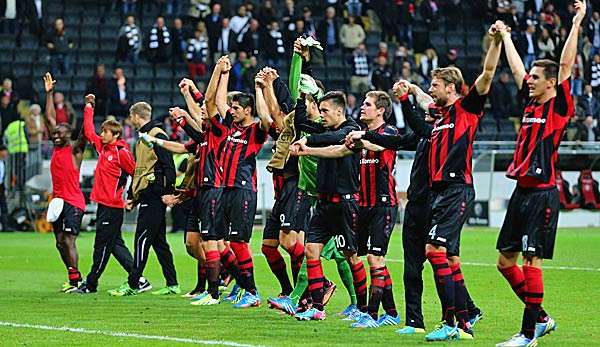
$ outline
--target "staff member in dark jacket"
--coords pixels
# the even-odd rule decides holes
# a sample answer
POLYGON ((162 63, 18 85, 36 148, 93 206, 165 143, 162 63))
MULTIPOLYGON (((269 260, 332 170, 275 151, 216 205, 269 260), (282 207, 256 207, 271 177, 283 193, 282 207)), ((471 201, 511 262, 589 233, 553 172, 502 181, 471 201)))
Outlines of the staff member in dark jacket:
MULTIPOLYGON (((138 283, 147 262, 150 245, 155 251, 166 280, 166 287, 154 292, 156 295, 179 294, 181 291, 177 281, 175 268, 173 262, 173 257, 166 239, 166 206, 162 200, 162 195, 173 194, 176 175, 172 154, 164 148, 145 143, 140 139, 135 145, 136 163, 135 170, 125 209, 130 210, 139 203, 139 211, 135 236, 134 265, 128 279, 128 285, 109 292, 114 296, 125 296, 136 295, 139 291, 138 283)), ((151 120, 152 107, 147 102, 138 102, 130 108, 129 121, 141 133, 146 133, 161 140, 169 140, 159 121, 151 120)))

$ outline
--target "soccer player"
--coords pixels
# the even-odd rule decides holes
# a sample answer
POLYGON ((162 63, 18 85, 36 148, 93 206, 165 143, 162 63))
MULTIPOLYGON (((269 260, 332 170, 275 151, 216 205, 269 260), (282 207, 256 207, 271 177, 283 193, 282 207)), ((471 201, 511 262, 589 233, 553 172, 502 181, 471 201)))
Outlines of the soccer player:
MULTIPOLYGON (((396 325, 401 322, 394 303, 391 278, 385 263, 385 256, 397 215, 397 201, 395 190, 394 168, 396 155, 395 151, 370 144, 366 142, 361 144, 360 165, 360 187, 358 225, 358 256, 367 254, 367 259, 370 266, 371 284, 368 307, 359 307, 361 311, 366 310, 367 314, 361 315, 351 327, 364 328, 373 328, 385 325, 396 325), (379 307, 382 302, 386 313, 380 317, 378 315, 379 307)), ((385 120, 391 113, 391 99, 386 92, 378 91, 368 92, 361 108, 361 121, 365 123, 368 130, 394 137, 398 133, 397 129, 386 124, 385 120)), ((338 145, 321 148, 313 148, 300 144, 300 155, 311 155, 323 158, 338 158, 355 154, 345 145, 338 145)))
POLYGON ((48 72, 43 77, 46 94, 46 104, 48 128, 51 134, 54 146, 50 163, 50 169, 53 191, 53 201, 62 203, 62 207, 52 223, 56 242, 56 246, 63 262, 67 268, 68 282, 64 283, 61 291, 66 292, 76 290, 82 279, 78 267, 78 252, 76 246, 76 240, 80 230, 85 207, 85 200, 80 187, 80 167, 85 146, 85 139, 81 135, 75 144, 71 144, 72 127, 66 123, 56 123, 56 112, 54 106, 53 93, 56 82, 48 72))
MULTIPOLYGON (((117 289, 109 292, 114 296, 127 296, 139 294, 139 281, 148 259, 150 247, 154 249, 166 280, 166 287, 153 292, 156 295, 180 294, 181 291, 177 281, 176 272, 173 262, 173 257, 166 239, 166 222, 165 218, 166 206, 162 200, 162 196, 173 193, 175 178, 175 169, 172 154, 159 146, 148 145, 141 137, 137 142, 135 148, 136 165, 125 209, 131 211, 135 205, 139 204, 139 209, 134 244, 134 263, 133 268, 128 277, 128 283, 117 289)), ((160 122, 152 119, 152 108, 147 102, 138 102, 131 106, 129 118, 132 125, 141 133, 147 133, 162 140, 168 140, 167 136, 160 122)))
POLYGON ((237 92, 232 95, 229 104, 227 98, 227 88, 231 66, 229 59, 225 57, 216 97, 216 108, 223 119, 223 123, 227 128, 227 136, 221 148, 222 154, 220 162, 222 169, 224 191, 223 196, 224 222, 226 227, 229 231, 230 246, 235 254, 240 272, 240 278, 243 283, 239 283, 245 290, 243 297, 234 307, 239 308, 256 307, 260 306, 261 301, 256 289, 254 278, 253 260, 249 245, 256 211, 257 198, 256 175, 256 157, 267 138, 271 122, 268 113, 258 112, 259 122, 254 121, 254 98, 249 94, 237 92))
MULTIPOLYGON (((93 145, 99 156, 94 176, 94 182, 90 198, 98 204, 97 211, 96 232, 94 244, 93 263, 90 271, 85 280, 74 293, 84 294, 97 292, 98 281, 110 259, 111 253, 129 275, 133 266, 133 258, 122 237, 121 232, 124 210, 123 191, 127 181, 127 177, 133 175, 135 162, 127 144, 121 137, 123 131, 122 126, 119 122, 112 120, 107 120, 102 123, 100 136, 96 134, 93 121, 95 101, 95 95, 87 95, 85 101, 83 130, 86 138, 93 145)), ((145 291, 151 289, 151 285, 140 277, 139 291, 145 291)))
POLYGON ((580 27, 586 13, 586 1, 575 1, 576 14, 573 18, 573 24, 560 57, 560 64, 549 60, 540 60, 533 62, 531 70, 527 73, 511 39, 509 30, 505 27, 501 32, 509 64, 520 93, 526 101, 521 128, 518 135, 513 160, 507 170, 507 177, 517 180, 517 185, 511 197, 497 243, 499 252, 498 269, 507 280, 517 295, 525 304, 521 328, 520 332, 496 346, 537 346, 537 339, 556 328, 556 324, 542 308, 544 289, 541 267, 544 259, 552 259, 560 207, 559 196, 555 180, 555 165, 558 155, 558 148, 570 118, 574 115, 574 106, 570 89, 571 70, 577 54, 577 44, 580 27), (522 267, 517 266, 519 253, 523 254, 522 267))
MULTIPOLYGON (((319 196, 314 215, 311 219, 307 234, 306 252, 309 289, 313 304, 312 308, 295 316, 300 320, 324 320, 326 316, 323 310, 324 279, 320 257, 323 246, 333 237, 336 241, 337 248, 343 251, 351 266, 358 307, 366 307, 366 273, 362 262, 357 255, 357 246, 356 233, 358 225, 358 207, 357 203, 359 186, 358 154, 354 154, 340 158, 319 158, 317 169, 317 189, 319 196)), ((301 145, 318 146, 326 146, 342 142, 350 132, 359 129, 354 121, 345 117, 346 99, 342 92, 335 91, 326 93, 319 101, 319 109, 321 113, 322 123, 318 123, 308 120, 305 112, 298 113, 298 105, 304 105, 303 99, 297 103, 296 116, 300 126, 298 130, 305 130, 313 134, 299 140, 292 145, 292 152, 297 154, 301 145)))
MULTIPOLYGON (((425 252, 425 247, 429 225, 430 206, 428 196, 430 192, 428 178, 429 173, 428 164, 428 159, 430 143, 428 138, 420 137, 413 132, 403 135, 392 136, 371 131, 364 132, 353 132, 347 138, 346 144, 349 148, 353 147, 355 141, 362 139, 383 147, 395 150, 415 150, 415 156, 410 175, 410 182, 407 192, 408 201, 405 209, 402 234, 404 265, 403 277, 405 297, 406 325, 395 332, 403 335, 425 333, 425 328, 422 311, 422 304, 423 282, 422 277, 423 265, 426 261, 425 252)), ((409 92, 422 110, 427 111, 434 100, 427 93, 406 81, 400 81, 407 84, 409 92)), ((483 317, 481 312, 474 304, 465 286, 470 325, 473 326, 483 317)), ((401 102, 403 113, 408 122, 414 118, 411 102, 406 98, 401 102)), ((426 113, 426 123, 433 123, 434 119, 426 113)), ((410 121, 408 126, 418 127, 410 121)))
MULTIPOLYGON (((431 147, 429 153, 429 176, 431 183, 431 226, 426 243, 426 257, 432 265, 435 280, 442 307, 442 323, 425 337, 429 341, 441 341, 453 339, 472 339, 473 337, 468 315, 466 293, 459 257, 461 232, 469 209, 474 199, 474 193, 472 175, 472 145, 479 121, 483 114, 484 104, 494 75, 501 51, 502 38, 495 25, 491 25, 489 33, 492 37, 492 42, 487 52, 482 73, 464 97, 459 94, 464 82, 460 70, 454 67, 434 69, 432 73, 432 81, 429 91, 435 103, 430 112, 436 119, 433 128, 422 119, 413 119, 427 130, 421 132, 420 136, 431 139, 431 147)), ((408 85, 398 83, 397 88, 402 100, 408 98, 408 85)))

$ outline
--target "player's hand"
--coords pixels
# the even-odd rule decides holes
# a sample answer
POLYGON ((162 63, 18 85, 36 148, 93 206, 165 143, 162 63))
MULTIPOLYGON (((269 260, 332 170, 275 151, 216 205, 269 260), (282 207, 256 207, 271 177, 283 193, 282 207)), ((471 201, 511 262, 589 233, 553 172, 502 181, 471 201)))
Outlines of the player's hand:
POLYGON ((410 89, 407 82, 406 84, 406 81, 400 81, 396 82, 393 87, 393 91, 396 96, 399 97, 400 97, 408 93, 410 89))
POLYGON ((263 89, 266 85, 264 73, 263 74, 261 70, 255 77, 255 87, 258 88, 263 89))
POLYGON ((575 16, 573 18, 573 24, 578 25, 580 25, 585 17, 586 11, 587 6, 586 1, 576 0, 574 5, 576 12, 575 16))
POLYGON ((219 63, 219 66, 221 73, 228 73, 231 69, 231 62, 228 56, 226 55, 224 56, 222 56, 217 62, 218 65, 219 63))
POLYGON ((135 205, 134 201, 129 199, 127 201, 126 199, 125 209, 128 211, 132 211, 135 205))
POLYGON ((153 136, 148 134, 149 133, 140 133, 140 138, 144 141, 148 143, 156 143, 157 139, 157 138, 153 136))
POLYGON ((56 81, 54 80, 53 79, 49 71, 43 76, 44 84, 44 85, 46 93, 53 91, 56 81))
POLYGON ((172 207, 180 202, 179 197, 180 196, 171 194, 169 195, 163 195, 161 198, 162 202, 166 205, 170 207, 172 207))
POLYGON ((302 146, 305 146, 307 141, 306 137, 304 137, 290 145, 290 150, 292 155, 298 156, 302 146))
POLYGON ((85 103, 86 105, 89 104, 93 107, 95 107, 95 95, 93 94, 89 94, 85 96, 85 103))
POLYGON ((352 131, 347 135, 345 139, 345 143, 346 147, 351 148, 353 148, 355 142, 360 141, 364 135, 366 131, 352 131))
POLYGON ((296 53, 302 56, 305 61, 309 61, 310 59, 310 55, 309 48, 305 46, 302 46, 301 42, 301 38, 297 38, 294 43, 294 53, 296 53))

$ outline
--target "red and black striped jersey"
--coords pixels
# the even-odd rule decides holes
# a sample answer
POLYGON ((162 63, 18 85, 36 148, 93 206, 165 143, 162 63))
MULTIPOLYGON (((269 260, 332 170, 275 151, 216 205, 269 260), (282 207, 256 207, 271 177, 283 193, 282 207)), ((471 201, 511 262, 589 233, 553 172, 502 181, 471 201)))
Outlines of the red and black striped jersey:
POLYGON ((526 104, 521 122, 521 127, 517 139, 513 160, 507 170, 507 177, 516 179, 519 186, 529 188, 547 188, 556 186, 555 173, 555 164, 558 157, 558 148, 570 118, 574 115, 574 107, 572 97, 570 93, 570 79, 563 81, 557 88, 556 96, 541 105, 534 100, 529 98, 529 88, 526 82, 528 76, 526 76, 519 94, 525 98, 526 104))
MULTIPOLYGON (((397 202, 394 173, 396 155, 396 151, 389 149, 385 149, 379 152, 362 149, 360 157, 360 184, 359 207, 396 206, 397 202)), ((378 128, 374 130, 374 132, 391 136, 398 136, 398 130, 394 127, 385 123, 378 128)))
POLYGON ((440 107, 430 107, 430 112, 436 119, 431 136, 431 146, 429 156, 430 177, 432 185, 443 183, 462 183, 471 185, 473 181, 472 176, 472 146, 479 121, 483 114, 483 109, 487 95, 479 95, 474 85, 465 96, 460 98, 450 106, 440 107))
POLYGON ((256 163, 256 158, 267 138, 268 133, 262 129, 259 122, 255 122, 246 127, 241 127, 236 124, 232 123, 232 114, 228 111, 223 124, 228 127, 227 136, 221 147, 221 164, 223 176, 223 186, 231 188, 240 188, 257 191, 256 163))
MULTIPOLYGON (((204 132, 199 134, 202 141, 198 142, 194 141, 189 141, 186 145, 186 149, 191 153, 196 153, 199 162, 198 163, 196 178, 197 187, 207 186, 214 187, 219 187, 223 186, 223 174, 221 166, 220 158, 222 154, 221 148, 226 139, 229 128, 221 123, 219 116, 213 116, 210 120, 204 132)), ((185 129, 190 125, 185 125, 184 128, 185 129)))

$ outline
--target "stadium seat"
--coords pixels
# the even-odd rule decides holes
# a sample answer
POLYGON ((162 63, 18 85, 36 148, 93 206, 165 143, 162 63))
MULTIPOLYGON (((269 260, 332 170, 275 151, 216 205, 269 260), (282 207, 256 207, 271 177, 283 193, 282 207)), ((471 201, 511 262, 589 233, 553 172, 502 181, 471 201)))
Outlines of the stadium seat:
POLYGON ((155 76, 158 78, 169 78, 173 76, 173 71, 170 65, 165 66, 163 65, 157 65, 155 69, 155 76))
POLYGON ((138 64, 135 69, 135 72, 136 76, 148 78, 152 78, 154 74, 152 66, 148 65, 146 65, 138 64))
POLYGON ((128 78, 131 82, 130 86, 137 92, 151 92, 152 90, 152 79, 151 77, 147 78, 143 77, 136 77, 134 78, 128 78))
POLYGON ((578 204, 571 202, 572 196, 569 190, 569 185, 568 181, 564 180, 562 176, 562 172, 558 169, 555 174, 555 178, 559 195, 561 209, 567 210, 571 210, 579 207, 578 204))
POLYGON ((13 60, 14 56, 12 48, 1 48, 0 49, 2 49, 2 54, 0 54, 0 63, 11 63, 13 60))
POLYGON ((16 47, 16 43, 15 39, 13 35, 7 35, 3 34, 1 35, 0 36, 0 49, 4 52, 5 49, 12 49, 16 47))
POLYGON ((156 92, 171 92, 173 88, 173 86, 172 82, 170 78, 155 78, 154 81, 153 86, 153 90, 156 92))
POLYGON ((584 199, 581 203, 581 208, 595 210, 600 208, 599 198, 600 194, 598 190, 598 181, 594 180, 592 174, 592 170, 582 170, 578 179, 578 184, 581 196, 584 199))

